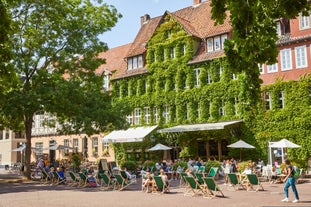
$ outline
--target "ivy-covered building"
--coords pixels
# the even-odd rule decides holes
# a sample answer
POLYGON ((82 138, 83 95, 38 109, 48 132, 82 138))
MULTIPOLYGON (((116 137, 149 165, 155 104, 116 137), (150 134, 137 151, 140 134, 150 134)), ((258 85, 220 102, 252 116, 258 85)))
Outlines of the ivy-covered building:
POLYGON ((134 41, 129 47, 125 57, 119 61, 124 62, 123 67, 109 69, 113 72, 110 77, 111 89, 117 101, 130 102, 134 112, 126 117, 131 127, 158 125, 158 130, 152 132, 142 142, 121 144, 115 144, 116 157, 119 161, 126 157, 142 161, 149 158, 145 149, 151 147, 153 143, 160 142, 173 147, 171 158, 186 157, 197 157, 222 159, 223 157, 238 156, 238 151, 228 149, 227 145, 237 140, 242 139, 255 146, 255 150, 246 151, 245 158, 253 158, 267 157, 268 150, 267 146, 269 141, 275 141, 285 138, 304 146, 288 154, 303 162, 311 155, 308 146, 311 139, 310 124, 311 80, 309 74, 311 70, 310 48, 311 40, 310 17, 300 16, 292 20, 281 19, 276 21, 276 28, 280 38, 278 42, 279 50, 278 63, 271 65, 259 65, 262 82, 262 101, 253 106, 253 112, 242 110, 244 102, 240 101, 241 89, 246 80, 243 74, 235 74, 228 66, 224 51, 224 43, 226 39, 231 39, 232 29, 228 18, 220 25, 215 26, 211 16, 211 10, 210 1, 203 2, 195 0, 193 5, 174 12, 165 11, 163 15, 153 18, 148 15, 141 16, 141 27, 134 41), (254 114, 256 116, 248 116, 248 112, 254 114))

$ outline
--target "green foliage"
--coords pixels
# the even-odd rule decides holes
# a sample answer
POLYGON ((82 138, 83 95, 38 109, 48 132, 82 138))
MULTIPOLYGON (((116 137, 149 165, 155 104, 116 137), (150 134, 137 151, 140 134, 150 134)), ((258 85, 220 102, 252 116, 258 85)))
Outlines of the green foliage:
POLYGON ((143 163, 142 167, 146 168, 145 169, 149 167, 150 168, 156 167, 155 166, 155 162, 153 161, 147 160, 143 163))
POLYGON ((241 173, 247 168, 245 167, 249 167, 252 168, 251 163, 251 161, 249 160, 247 161, 239 162, 238 165, 237 169, 239 173, 241 173))
POLYGON ((74 153, 72 156, 72 163, 74 172, 78 172, 80 171, 81 159, 81 158, 78 153, 74 153))
POLYGON ((179 166, 180 166, 185 170, 186 170, 188 165, 187 166, 187 162, 183 161, 178 161, 178 162, 173 164, 173 169, 175 172, 178 167, 179 166))
MULTIPOLYGON (((12 1, 7 5, 8 16, 12 17, 11 26, 6 29, 11 29, 15 33, 9 36, 13 55, 11 61, 13 69, 5 72, 10 76, 1 76, 0 81, 1 99, 0 97, 1 115, 1 125, 16 131, 25 130, 27 143, 26 152, 26 176, 30 178, 31 132, 34 114, 50 113, 63 125, 64 133, 73 132, 84 132, 89 134, 107 130, 114 126, 119 128, 124 125, 122 112, 128 113, 125 105, 114 105, 111 101, 111 94, 102 92, 102 75, 93 73, 104 60, 96 58, 99 53, 107 50, 107 45, 99 40, 99 35, 113 27, 121 16, 115 8, 99 1, 94 2, 89 0, 81 1, 72 0, 62 1, 53 0, 47 1, 27 1, 12 1), (1 87, 3 81, 12 83, 5 88, 1 87), (10 77, 10 80, 4 78, 10 77)), ((1 17, 1 21, 6 20, 1 17)))
POLYGON ((210 172, 208 171, 212 168, 210 167, 218 167, 220 170, 220 167, 222 163, 218 161, 212 160, 210 160, 206 162, 205 165, 205 171, 208 172, 210 172))
POLYGON ((132 171, 136 170, 137 168, 137 164, 133 161, 126 161, 121 164, 121 169, 124 169, 126 166, 127 170, 132 171))

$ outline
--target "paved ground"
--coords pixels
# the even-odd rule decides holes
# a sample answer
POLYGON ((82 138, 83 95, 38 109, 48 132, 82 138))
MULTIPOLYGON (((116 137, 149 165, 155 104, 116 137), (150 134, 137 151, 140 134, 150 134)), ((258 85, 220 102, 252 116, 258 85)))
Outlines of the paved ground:
MULTIPOLYGON (((300 197, 300 203, 296 204, 291 203, 282 203, 283 196, 283 184, 270 184, 267 182, 263 182, 264 191, 254 192, 240 191, 234 191, 227 189, 227 186, 223 185, 221 180, 218 181, 224 192, 225 198, 218 197, 211 199, 200 197, 196 197, 184 196, 184 189, 178 187, 179 181, 172 181, 173 188, 170 193, 162 194, 153 194, 140 192, 140 184, 131 185, 128 189, 121 191, 104 191, 97 188, 80 188, 61 185, 56 186, 42 185, 37 182, 29 182, 23 181, 16 175, 0 169, 0 207, 47 207, 51 206, 64 207, 100 207, 104 206, 121 207, 154 207, 201 207, 199 206, 217 207, 221 206, 228 207, 241 207, 296 206, 311 206, 311 180, 307 179, 304 183, 297 185, 300 197)), ((290 200, 294 200, 292 191, 290 189, 290 200)))

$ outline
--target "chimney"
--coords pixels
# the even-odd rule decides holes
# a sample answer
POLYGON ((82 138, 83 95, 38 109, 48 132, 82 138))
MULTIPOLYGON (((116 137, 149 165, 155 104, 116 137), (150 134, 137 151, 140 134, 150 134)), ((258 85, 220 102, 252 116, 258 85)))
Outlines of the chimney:
POLYGON ((150 20, 150 15, 146 14, 145 15, 140 17, 141 22, 141 26, 146 23, 150 20))
POLYGON ((193 4, 194 6, 199 4, 203 1, 201 0, 193 0, 193 4))

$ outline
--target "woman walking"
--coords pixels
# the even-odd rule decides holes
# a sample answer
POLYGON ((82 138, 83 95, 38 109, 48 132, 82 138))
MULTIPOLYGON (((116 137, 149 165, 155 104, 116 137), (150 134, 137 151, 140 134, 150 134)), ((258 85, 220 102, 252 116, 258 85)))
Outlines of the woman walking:
POLYGON ((288 159, 285 160, 286 168, 286 176, 283 180, 283 182, 285 182, 284 188, 285 198, 281 201, 284 202, 288 202, 288 188, 291 186, 292 189, 295 197, 295 200, 291 201, 294 203, 298 203, 299 202, 299 198, 297 190, 295 185, 294 170, 293 166, 290 164, 290 160, 288 159))

